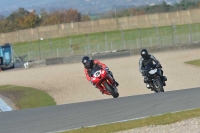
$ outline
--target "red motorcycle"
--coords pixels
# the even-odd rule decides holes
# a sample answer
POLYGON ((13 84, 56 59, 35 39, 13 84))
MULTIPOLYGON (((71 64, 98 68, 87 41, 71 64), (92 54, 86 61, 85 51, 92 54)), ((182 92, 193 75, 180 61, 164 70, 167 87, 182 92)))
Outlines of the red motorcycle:
POLYGON ((106 73, 108 72, 100 67, 101 66, 95 65, 92 70, 91 75, 91 79, 93 84, 104 94, 111 95, 115 98, 117 98, 119 95, 117 88, 113 79, 109 73, 106 73))

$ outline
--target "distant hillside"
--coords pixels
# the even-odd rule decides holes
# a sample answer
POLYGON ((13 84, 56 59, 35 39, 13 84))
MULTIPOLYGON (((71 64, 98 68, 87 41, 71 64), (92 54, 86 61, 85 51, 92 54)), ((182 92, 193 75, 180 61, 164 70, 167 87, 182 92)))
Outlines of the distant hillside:
POLYGON ((91 13, 92 14, 100 13, 117 8, 132 7, 144 5, 159 4, 163 2, 164 1, 170 4, 170 3, 173 4, 176 2, 180 2, 180 0, 39 0, 1 0, 0 9, 0 14, 1 14, 5 16, 9 15, 11 12, 16 10, 20 7, 22 7, 28 10, 36 9, 37 12, 39 12, 41 8, 43 8, 49 11, 54 10, 61 9, 65 9, 72 8, 77 9, 83 14, 91 13))

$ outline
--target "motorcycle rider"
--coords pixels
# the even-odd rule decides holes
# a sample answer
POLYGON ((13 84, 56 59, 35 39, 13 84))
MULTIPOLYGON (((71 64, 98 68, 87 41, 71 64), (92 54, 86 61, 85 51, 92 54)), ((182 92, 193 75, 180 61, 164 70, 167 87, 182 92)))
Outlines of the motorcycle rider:
MULTIPOLYGON (((146 77, 146 72, 145 67, 148 63, 152 63, 154 64, 155 62, 156 66, 156 67, 161 68, 162 68, 161 64, 160 63, 153 55, 147 53, 149 52, 145 49, 142 49, 140 55, 141 53, 141 57, 139 61, 139 70, 141 73, 143 77, 144 75, 144 83, 146 83, 146 87, 149 89, 151 89, 151 88, 147 80, 149 79, 146 77)), ((163 86, 167 86, 166 85, 165 81, 167 81, 167 79, 164 75, 163 77, 163 70, 161 69, 160 68, 161 72, 161 79, 163 82, 163 86)))
POLYGON ((118 86, 119 85, 117 81, 116 83, 116 80, 115 80, 111 71, 109 71, 109 68, 104 64, 97 60, 89 60, 91 59, 87 56, 83 56, 82 61, 82 62, 84 66, 84 71, 86 75, 87 80, 92 84, 94 85, 91 80, 91 74, 93 67, 97 64, 98 65, 108 72, 114 80, 115 81, 115 85, 118 86))

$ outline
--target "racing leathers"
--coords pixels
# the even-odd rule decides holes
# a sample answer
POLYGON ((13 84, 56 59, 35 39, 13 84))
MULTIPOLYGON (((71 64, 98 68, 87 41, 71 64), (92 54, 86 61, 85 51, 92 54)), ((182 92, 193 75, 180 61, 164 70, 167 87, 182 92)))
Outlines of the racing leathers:
POLYGON ((99 66, 108 72, 114 80, 116 84, 117 87, 119 85, 115 80, 111 71, 109 71, 109 68, 104 64, 97 60, 91 60, 90 67, 88 68, 84 67, 84 71, 86 75, 87 80, 92 84, 93 84, 91 81, 91 73, 94 66, 97 65, 99 66))
MULTIPOLYGON (((144 81, 145 83, 145 79, 148 77, 146 77, 146 73, 145 66, 150 63, 154 64, 158 67, 162 68, 161 64, 160 63, 153 55, 149 54, 147 58, 145 58, 141 57, 139 61, 139 69, 140 73, 144 76, 144 81)), ((167 77, 163 76, 163 72, 162 69, 160 69, 161 71, 162 76, 161 74, 161 79, 163 82, 164 87, 166 85, 165 80, 166 82, 166 78, 167 77)), ((147 82, 147 88, 150 88, 149 84, 147 82)))

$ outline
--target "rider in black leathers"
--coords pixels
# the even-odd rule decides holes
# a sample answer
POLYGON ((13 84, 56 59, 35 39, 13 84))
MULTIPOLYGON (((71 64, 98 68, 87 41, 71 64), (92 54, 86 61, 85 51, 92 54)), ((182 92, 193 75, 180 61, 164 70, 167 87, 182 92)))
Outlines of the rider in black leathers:
MULTIPOLYGON (((156 66, 157 67, 162 68, 161 64, 160 63, 153 55, 147 53, 149 52, 145 49, 142 49, 141 52, 141 57, 139 61, 139 70, 144 77, 144 83, 146 83, 147 88, 150 89, 151 89, 151 87, 147 81, 146 73, 145 68, 145 67, 148 63, 152 63, 154 62, 156 66)), ((163 77, 163 72, 161 69, 162 76, 161 74, 161 79, 163 82, 163 86, 167 86, 166 85, 165 81, 167 81, 167 79, 164 75, 163 77)))

